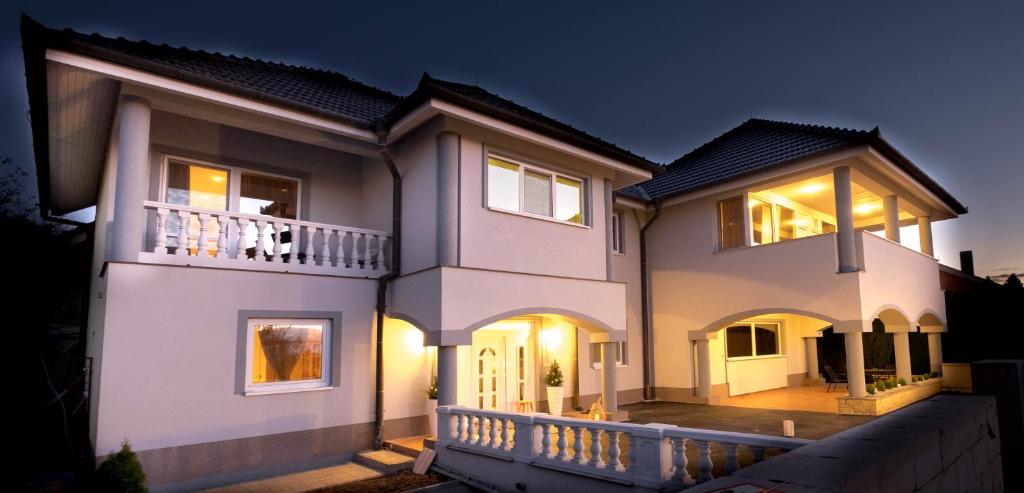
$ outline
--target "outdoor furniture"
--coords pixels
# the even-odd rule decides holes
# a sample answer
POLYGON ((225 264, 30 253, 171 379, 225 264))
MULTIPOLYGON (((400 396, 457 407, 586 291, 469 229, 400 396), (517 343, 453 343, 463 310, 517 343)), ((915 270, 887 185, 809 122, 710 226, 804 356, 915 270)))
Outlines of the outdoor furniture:
POLYGON ((825 371, 826 387, 826 391, 830 392, 836 388, 838 384, 848 384, 847 379, 841 378, 833 368, 830 365, 826 364, 824 366, 825 371))

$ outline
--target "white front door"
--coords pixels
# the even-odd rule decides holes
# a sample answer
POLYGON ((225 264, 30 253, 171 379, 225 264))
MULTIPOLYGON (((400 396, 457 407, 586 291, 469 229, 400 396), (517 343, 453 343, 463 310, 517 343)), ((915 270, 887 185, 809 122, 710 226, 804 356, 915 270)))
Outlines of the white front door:
POLYGON ((477 404, 480 409, 506 410, 505 360, 505 350, 504 337, 498 336, 482 338, 474 345, 475 369, 475 385, 477 392, 477 404))
POLYGON ((533 401, 533 386, 531 380, 533 361, 530 343, 532 339, 528 331, 522 334, 514 333, 510 331, 489 331, 474 333, 473 354, 473 384, 476 394, 475 404, 482 409, 490 409, 502 411, 515 411, 518 402, 533 401))

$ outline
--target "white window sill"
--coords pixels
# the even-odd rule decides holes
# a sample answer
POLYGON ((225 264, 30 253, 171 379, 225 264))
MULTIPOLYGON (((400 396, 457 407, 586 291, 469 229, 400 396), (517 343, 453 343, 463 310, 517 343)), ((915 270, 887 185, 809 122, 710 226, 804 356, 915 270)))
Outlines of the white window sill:
POLYGON ((735 357, 727 357, 726 360, 730 362, 736 361, 736 362, 740 361, 761 360, 783 358, 788 356, 784 354, 772 354, 770 355, 759 355, 755 356, 735 357))
POLYGON ((623 252, 612 251, 611 254, 614 255, 621 256, 625 256, 625 253, 623 252))
MULTIPOLYGON (((592 363, 591 365, 592 369, 600 369, 602 368, 602 364, 600 363, 592 363)), ((616 363, 615 367, 620 368, 627 368, 629 364, 616 363)))
POLYGON ((487 209, 494 212, 498 212, 523 217, 533 219, 585 229, 592 229, 591 226, 556 219, 551 217, 533 214, 525 212, 507 210, 488 206, 487 209))
POLYGON ((298 388, 261 389, 259 390, 246 390, 243 395, 247 397, 252 396, 271 395, 293 393, 323 391, 332 390, 338 388, 334 386, 324 386, 320 387, 298 388))

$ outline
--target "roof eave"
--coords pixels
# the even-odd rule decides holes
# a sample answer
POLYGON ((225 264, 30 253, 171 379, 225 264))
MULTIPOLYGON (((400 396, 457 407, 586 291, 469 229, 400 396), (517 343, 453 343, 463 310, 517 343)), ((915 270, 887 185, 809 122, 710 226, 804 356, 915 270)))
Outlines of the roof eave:
POLYGON ((32 132, 33 150, 35 159, 40 213, 45 217, 51 213, 50 173, 50 163, 48 133, 48 100, 46 86, 45 34, 44 27, 22 13, 21 26, 22 47, 25 66, 26 85, 28 93, 30 124, 32 132))

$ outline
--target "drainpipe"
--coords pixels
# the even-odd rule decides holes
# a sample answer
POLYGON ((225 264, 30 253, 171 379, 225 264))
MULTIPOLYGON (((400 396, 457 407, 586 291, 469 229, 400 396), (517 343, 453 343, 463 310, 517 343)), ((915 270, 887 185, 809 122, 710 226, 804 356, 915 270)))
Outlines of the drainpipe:
POLYGON ((376 305, 375 393, 375 423, 374 448, 378 450, 383 449, 384 398, 383 365, 384 347, 383 343, 384 331, 384 314, 386 310, 386 298, 388 283, 399 276, 401 271, 401 230, 402 194, 402 179, 397 167, 394 162, 386 142, 387 131, 382 122, 377 122, 378 143, 377 148, 382 160, 385 162, 392 177, 393 185, 393 198, 392 237, 391 248, 392 252, 391 271, 379 278, 376 305))
POLYGON ((654 400, 655 394, 651 379, 652 361, 651 363, 652 325, 650 310, 649 276, 648 272, 647 257, 646 232, 660 216, 662 203, 660 199, 653 202, 654 212, 640 230, 640 251, 642 318, 642 330, 643 392, 645 400, 654 400))

